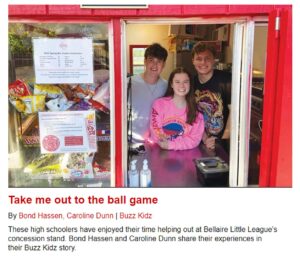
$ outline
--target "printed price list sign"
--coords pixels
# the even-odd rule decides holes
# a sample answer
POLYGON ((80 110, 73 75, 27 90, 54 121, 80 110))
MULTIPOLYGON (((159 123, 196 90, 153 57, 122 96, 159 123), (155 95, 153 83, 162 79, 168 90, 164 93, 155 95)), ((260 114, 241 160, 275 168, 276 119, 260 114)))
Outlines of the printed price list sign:
POLYGON ((40 84, 63 83, 93 83, 93 51, 92 38, 39 38, 33 38, 34 60, 34 64, 36 83, 40 84))
POLYGON ((66 111, 64 112, 39 112, 39 125, 40 133, 41 153, 58 153, 81 152, 97 152, 96 134, 95 111, 66 111))

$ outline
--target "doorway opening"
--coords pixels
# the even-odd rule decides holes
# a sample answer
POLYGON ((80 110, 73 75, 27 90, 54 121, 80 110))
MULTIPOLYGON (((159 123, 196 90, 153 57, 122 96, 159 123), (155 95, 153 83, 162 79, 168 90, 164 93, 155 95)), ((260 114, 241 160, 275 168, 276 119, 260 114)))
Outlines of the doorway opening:
MULTIPOLYGON (((137 52, 139 56, 134 56, 131 50, 134 46, 146 46, 155 42, 159 43, 168 50, 168 57, 164 69, 161 74, 161 77, 167 80, 170 73, 177 67, 182 66, 186 68, 192 75, 196 74, 192 61, 191 51, 194 44, 200 41, 207 44, 212 44, 215 48, 217 52, 215 61, 215 69, 222 70, 231 73, 233 72, 233 62, 240 62, 244 57, 242 53, 240 56, 241 60, 234 60, 235 39, 235 24, 239 22, 246 22, 233 20, 219 21, 220 20, 200 22, 182 20, 182 21, 148 21, 133 20, 124 22, 125 38, 123 48, 125 50, 123 63, 126 67, 124 76, 131 75, 134 69, 132 60, 137 60, 141 61, 141 53, 137 52)), ((231 150, 229 154, 235 157, 229 157, 231 170, 230 174, 234 177, 229 186, 240 186, 257 185, 259 178, 259 158, 261 139, 257 134, 261 134, 262 118, 263 84, 265 67, 266 51, 267 24, 256 22, 254 28, 254 32, 251 41, 254 41, 254 47, 253 56, 248 57, 249 61, 248 63, 249 67, 253 67, 251 77, 254 79, 247 83, 248 93, 250 101, 249 109, 242 116, 251 116, 251 120, 247 126, 249 135, 240 135, 239 138, 247 138, 247 151, 245 156, 239 156, 238 149, 233 155, 231 150), (243 171, 239 171, 238 163, 243 163, 246 157, 248 166, 243 171), (242 184, 238 182, 239 174, 246 178, 242 184), (260 101, 257 99, 257 93, 260 97, 260 101)), ((141 65, 134 68, 140 71, 143 70, 141 65)), ((127 185, 127 173, 125 173, 125 185, 127 185)), ((238 80, 242 83, 240 77, 238 74, 238 80)), ((127 164, 123 167, 128 168, 127 164)))

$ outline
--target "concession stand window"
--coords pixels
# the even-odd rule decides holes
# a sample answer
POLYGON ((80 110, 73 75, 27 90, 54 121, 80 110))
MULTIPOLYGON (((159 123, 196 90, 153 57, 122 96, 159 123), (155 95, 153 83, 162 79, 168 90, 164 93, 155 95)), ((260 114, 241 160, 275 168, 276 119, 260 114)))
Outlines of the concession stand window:
MULTIPOLYGON (((264 130, 264 123, 268 126, 272 123, 270 117, 274 118, 275 123, 279 123, 280 119, 273 112, 272 108, 276 104, 268 98, 273 93, 275 85, 271 78, 271 72, 276 66, 270 64, 270 67, 266 66, 264 82, 264 91, 265 95, 264 108, 261 105, 261 114, 262 118, 258 125, 262 133, 262 139, 260 143, 268 142, 269 145, 261 144, 261 153, 251 153, 250 136, 252 132, 251 124, 253 120, 251 116, 253 111, 252 105, 255 105, 252 97, 253 85, 257 80, 253 63, 254 50, 254 37, 257 24, 267 24, 268 28, 266 32, 268 39, 268 44, 266 49, 264 45, 259 46, 266 52, 259 57, 262 59, 266 58, 269 64, 273 58, 268 55, 273 51, 278 53, 274 57, 283 57, 278 52, 284 53, 286 50, 290 58, 290 49, 279 48, 278 42, 279 38, 279 34, 283 34, 281 40, 290 47, 290 38, 284 37, 289 31, 288 25, 282 31, 278 29, 278 21, 281 20, 281 26, 290 22, 289 9, 281 12, 277 10, 272 11, 267 15, 262 15, 231 17, 223 17, 217 14, 217 18, 208 18, 202 17, 190 19, 186 18, 173 20, 172 18, 161 19, 160 17, 151 20, 147 19, 129 19, 125 20, 122 26, 124 38, 121 42, 129 41, 128 44, 135 40, 130 32, 126 33, 127 28, 131 25, 139 25, 144 28, 148 26, 157 26, 153 31, 159 31, 159 25, 167 25, 172 28, 178 26, 193 27, 197 30, 198 26, 203 24, 210 25, 214 24, 231 27, 232 46, 232 64, 231 68, 232 76, 231 115, 231 126, 229 168, 229 187, 246 187, 250 184, 260 186, 274 186, 278 185, 287 186, 291 186, 291 167, 285 173, 281 180, 278 176, 282 171, 277 170, 277 172, 271 171, 269 165, 274 166, 276 162, 282 162, 291 166, 291 147, 283 146, 279 151, 283 153, 286 152, 288 156, 283 160, 273 161, 270 154, 274 152, 274 157, 279 158, 276 148, 269 152, 265 151, 274 143, 270 141, 270 135, 274 133, 273 128, 268 127, 269 131, 264 130), (253 183, 253 171, 249 176, 249 166, 253 166, 253 162, 259 166, 255 173, 260 173, 253 183), (276 47, 271 51, 272 46, 276 47)), ((172 54, 176 37, 170 33, 166 36, 169 42, 167 46, 169 52, 168 61, 174 64, 173 69, 179 61, 172 54)), ((164 170, 163 167, 168 162, 172 162, 173 158, 166 159, 163 152, 154 159, 153 164, 160 163, 153 166, 154 170, 159 170, 158 174, 164 170)), ((128 185, 127 170, 127 160, 123 158, 123 184, 128 185)), ((165 181, 160 185, 160 180, 156 178, 155 171, 153 176, 158 186, 168 186, 167 180, 171 183, 171 173, 169 178, 165 177, 165 181)), ((189 44, 193 39, 184 35, 185 39, 185 51, 190 48, 189 44)), ((286 79, 290 82, 291 76, 289 68, 285 68, 285 73, 286 79)), ((287 137, 290 143, 291 124, 288 124, 287 137)), ((150 44, 146 39, 135 42, 137 44, 150 44)), ((287 106, 282 108, 290 110, 291 106, 291 101, 287 106)), ((177 155, 177 160, 181 160, 184 164, 183 157, 177 155)), ((124 147, 123 152, 127 152, 127 147, 124 141, 124 147)), ((221 62, 217 67, 225 67, 221 62)), ((153 158, 144 154, 143 158, 153 158)), ((126 44, 124 44, 122 50, 126 49, 126 44)), ((291 89, 291 85, 288 85, 286 89, 291 89)), ((127 74, 123 73, 124 81, 127 74)), ((230 44, 228 38, 225 44, 230 44)), ((124 133, 124 139, 126 139, 126 130, 124 133)), ((275 140, 275 144, 282 144, 275 140)), ((166 43, 163 39, 160 43, 166 43)), ((189 186, 195 186, 192 182, 189 186)), ((132 30, 133 34, 137 27, 132 30)), ((126 59, 126 54, 124 54, 123 58, 126 59)), ((289 90, 285 90, 287 95, 289 90)), ((173 162, 170 166, 174 166, 173 162)))
MULTIPOLYGON (((154 32, 160 31, 159 26, 169 26, 172 32, 172 26, 192 26, 200 31, 199 26, 204 25, 208 27, 217 24, 226 24, 227 29, 232 27, 233 34, 231 42, 232 54, 229 58, 232 62, 232 68, 230 71, 232 75, 231 100, 231 127, 230 150, 229 159, 225 157, 225 160, 229 161, 229 187, 248 186, 248 154, 249 142, 248 137, 250 125, 250 121, 248 121, 248 116, 250 112, 250 100, 252 71, 251 73, 253 51, 254 29, 254 21, 243 16, 238 18, 190 19, 178 19, 156 20, 152 21, 139 19, 140 20, 130 20, 124 21, 123 27, 124 29, 133 24, 138 25, 131 31, 136 31, 139 25, 143 28, 151 25, 156 26, 154 32)), ((186 42, 196 41, 199 34, 193 39, 190 34, 176 35, 170 33, 169 37, 174 38, 178 41, 174 47, 169 43, 166 47, 169 51, 168 61, 173 64, 167 74, 169 74, 179 63, 185 67, 191 63, 191 54, 185 61, 179 60, 179 55, 177 49, 184 49, 184 53, 191 52, 191 48, 186 42), (176 51, 170 51, 173 47, 176 51), (187 39, 180 39, 185 36, 187 39)), ((163 167, 168 167, 167 163, 171 162, 172 158, 164 160, 165 166, 161 165, 157 167, 153 164, 156 171, 160 168, 160 174, 170 174, 169 183, 176 176, 167 169, 164 171, 163 167)), ((217 63, 217 67, 224 63, 224 54, 219 53, 217 63)), ((186 159, 191 157, 191 152, 181 151, 182 158, 186 159)), ((179 177, 182 177, 185 172, 186 176, 192 168, 188 166, 179 177)), ((160 153, 156 159, 156 163, 163 159, 164 153, 160 153)), ((156 180, 158 186, 167 186, 165 181, 160 185, 160 179, 156 180)), ((192 178, 190 183, 186 180, 185 186, 189 186, 194 185, 192 178)), ((128 40, 132 40, 130 32, 126 33, 124 31, 123 35, 128 35, 128 40)), ((124 171, 124 185, 128 181, 126 177, 127 171, 124 171)), ((198 156, 209 155, 203 151, 197 154, 198 156)), ((229 44, 227 36, 223 45, 229 44)), ((153 155, 146 155, 145 157, 151 160, 153 155)), ((222 45, 222 42, 216 41, 216 45, 222 45)), ((186 160, 187 163, 192 163, 192 160, 186 160)), ((163 70, 167 70, 168 62, 163 70)), ((149 148, 148 152, 155 152, 149 148)), ((216 155, 220 155, 217 150, 216 155)), ((186 163, 182 159, 181 163, 186 163)), ((181 185, 176 182, 176 186, 181 185)), ((126 42, 125 36, 124 37, 124 42, 126 42)))
POLYGON ((110 78, 109 47, 109 27, 107 23, 102 23, 18 22, 9 22, 9 157, 9 187, 108 187, 114 184, 111 161, 111 141, 110 92, 111 82, 110 78))

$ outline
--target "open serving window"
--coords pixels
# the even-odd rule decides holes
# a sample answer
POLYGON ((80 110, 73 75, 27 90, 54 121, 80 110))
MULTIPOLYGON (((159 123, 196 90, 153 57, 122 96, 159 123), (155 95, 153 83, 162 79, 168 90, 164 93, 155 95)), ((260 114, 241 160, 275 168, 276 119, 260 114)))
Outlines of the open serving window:
MULTIPOLYGON (((247 17, 231 18, 224 18, 220 17, 212 19, 200 19, 154 20, 124 20, 124 48, 128 53, 130 58, 127 62, 127 74, 132 74, 132 43, 138 46, 150 45, 154 39, 168 50, 168 57, 164 69, 161 74, 162 78, 167 79, 172 70, 183 65, 195 77, 196 71, 192 62, 192 51, 193 45, 200 41, 204 44, 213 46, 216 51, 215 64, 216 69, 231 73, 232 77, 231 90, 231 136, 225 151, 217 151, 213 154, 222 157, 229 165, 229 177, 228 182, 223 184, 232 187, 254 185, 259 185, 259 159, 261 139, 255 140, 248 135, 253 135, 262 119, 262 105, 258 112, 259 122, 253 121, 252 116, 255 105, 252 86, 257 81, 264 81, 266 51, 267 25, 267 17, 260 17, 255 22, 247 17), (147 34, 140 37, 135 32, 147 30, 147 34)), ((154 186, 185 186, 190 187, 194 186, 194 176, 189 182, 189 171, 194 171, 194 168, 180 166, 176 176, 166 163, 171 165, 174 158, 170 153, 168 159, 164 153, 160 154, 151 165, 153 169, 154 186), (159 171, 160 176, 155 176, 156 171, 159 171)), ((151 147, 145 154, 132 157, 139 161, 139 157, 152 160, 151 147)), ((187 162, 194 154, 181 152, 183 158, 182 163, 187 162)), ((213 155, 202 150, 193 158, 213 155)), ((129 183, 125 170, 124 177, 124 184, 129 183)))

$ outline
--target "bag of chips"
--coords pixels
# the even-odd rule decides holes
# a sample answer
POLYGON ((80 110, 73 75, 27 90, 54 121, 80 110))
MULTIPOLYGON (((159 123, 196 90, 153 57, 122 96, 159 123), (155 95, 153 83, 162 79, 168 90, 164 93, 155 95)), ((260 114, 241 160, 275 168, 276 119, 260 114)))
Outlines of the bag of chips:
POLYGON ((24 169, 24 173, 29 173, 34 176, 45 177, 50 177, 48 176, 55 177, 62 177, 61 163, 62 155, 58 154, 42 154, 42 155, 32 160, 24 169))
POLYGON ((21 100, 16 98, 9 98, 10 103, 15 107, 17 111, 22 113, 25 112, 26 108, 26 107, 25 103, 21 100))
POLYGON ((9 84, 9 96, 12 97, 16 98, 20 97, 27 96, 31 95, 31 93, 27 84, 24 82, 20 80, 17 80, 12 83, 9 84))
POLYGON ((64 96, 63 91, 57 86, 49 84, 35 84, 34 87, 34 95, 43 95, 47 97, 48 98, 58 98, 56 97, 64 96))
POLYGON ((42 111, 46 110, 45 109, 45 96, 41 95, 35 95, 33 96, 25 96, 20 98, 20 100, 24 103, 25 107, 25 110, 21 112, 23 112, 26 114, 30 114, 42 111))

